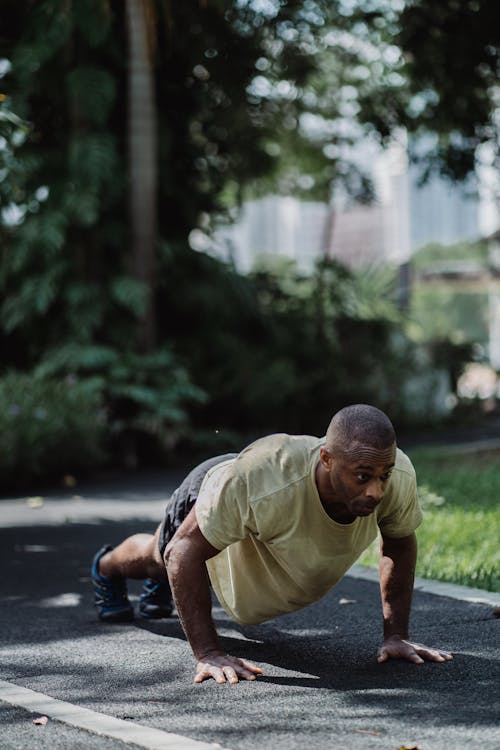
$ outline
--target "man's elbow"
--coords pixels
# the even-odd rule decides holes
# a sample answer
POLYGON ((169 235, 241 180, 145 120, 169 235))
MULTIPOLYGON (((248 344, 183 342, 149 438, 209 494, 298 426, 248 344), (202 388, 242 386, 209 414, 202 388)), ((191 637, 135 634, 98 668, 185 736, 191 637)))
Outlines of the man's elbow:
POLYGON ((392 559, 394 561, 399 560, 406 561, 416 559, 417 553, 417 543, 415 534, 413 533, 405 537, 395 538, 383 538, 380 547, 380 556, 381 560, 388 558, 392 559))
POLYGON ((204 565, 207 558, 206 550, 200 548, 196 542, 186 537, 175 535, 167 545, 163 557, 167 572, 172 569, 178 569, 181 567, 188 567, 200 565, 204 565))
POLYGON ((168 543, 163 556, 165 566, 168 574, 172 569, 189 568, 193 570, 200 568, 204 568, 207 560, 220 552, 220 551, 211 545, 201 532, 193 514, 188 525, 189 516, 184 523, 168 543))
POLYGON ((165 549, 163 559, 167 573, 167 574, 174 569, 177 569, 182 560, 185 555, 185 550, 183 550, 183 546, 178 539, 174 538, 170 540, 165 549))

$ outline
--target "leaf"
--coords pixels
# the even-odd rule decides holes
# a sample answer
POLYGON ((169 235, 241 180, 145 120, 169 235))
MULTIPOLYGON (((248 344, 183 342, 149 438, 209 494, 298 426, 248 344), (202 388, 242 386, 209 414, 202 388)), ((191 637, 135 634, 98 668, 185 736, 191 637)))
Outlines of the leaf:
POLYGON ((114 102, 116 94, 116 87, 113 77, 106 71, 90 65, 82 65, 72 70, 67 76, 67 80, 73 99, 77 102, 84 102, 84 110, 86 115, 95 123, 102 125, 106 122, 110 109, 114 102))
POLYGON ((32 720, 32 724, 44 726, 48 724, 49 720, 47 716, 41 716, 32 720))
POLYGON ((98 190, 99 187, 112 181, 117 161, 117 154, 114 140, 111 134, 76 135, 69 141, 69 167, 72 178, 87 190, 98 190))
POLYGON ((29 507, 32 508, 39 508, 43 506, 44 502, 43 498, 39 496, 34 496, 36 497, 31 497, 27 498, 26 502, 29 507))
POLYGON ((69 474, 65 474, 63 477, 62 482, 65 487, 69 488, 73 488, 76 486, 77 482, 76 478, 73 475, 69 474))
POLYGON ((142 315, 146 307, 147 297, 147 288, 145 284, 133 278, 124 276, 118 276, 112 281, 111 288, 111 295, 114 301, 125 307, 138 315, 142 315))

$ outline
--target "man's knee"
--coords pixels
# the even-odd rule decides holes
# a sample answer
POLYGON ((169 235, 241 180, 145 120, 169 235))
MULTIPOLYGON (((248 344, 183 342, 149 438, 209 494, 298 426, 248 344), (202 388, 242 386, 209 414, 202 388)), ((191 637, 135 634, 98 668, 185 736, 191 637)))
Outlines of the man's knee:
POLYGON ((165 565, 160 551, 160 539, 162 524, 160 524, 157 529, 153 537, 153 546, 152 553, 153 559, 158 568, 159 572, 166 575, 165 565))

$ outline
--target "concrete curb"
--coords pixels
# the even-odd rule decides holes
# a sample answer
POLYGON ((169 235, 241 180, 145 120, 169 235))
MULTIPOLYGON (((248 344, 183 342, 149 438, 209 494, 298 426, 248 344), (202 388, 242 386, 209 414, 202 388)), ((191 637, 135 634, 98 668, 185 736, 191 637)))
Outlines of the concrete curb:
POLYGON ((88 731, 101 736, 111 738, 149 750, 223 750, 220 744, 202 742, 180 735, 166 732, 130 721, 117 718, 59 700, 35 691, 14 684, 0 679, 0 700, 12 705, 21 707, 35 713, 41 714, 70 726, 88 731))
MULTIPOLYGON (((414 590, 424 593, 451 598, 472 603, 477 603, 500 607, 500 594, 479 589, 454 584, 446 583, 430 579, 415 578, 414 590)), ((378 583, 379 578, 377 569, 367 567, 360 565, 354 565, 349 570, 346 575, 356 578, 378 583)))

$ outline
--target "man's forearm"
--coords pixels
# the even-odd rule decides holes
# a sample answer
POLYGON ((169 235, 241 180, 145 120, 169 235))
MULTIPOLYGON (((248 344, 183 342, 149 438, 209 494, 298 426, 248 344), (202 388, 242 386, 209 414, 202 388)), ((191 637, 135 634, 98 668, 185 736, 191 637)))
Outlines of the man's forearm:
POLYGON ((194 683, 200 683, 207 679, 214 679, 216 683, 237 683, 239 679, 254 680, 262 671, 258 666, 228 654, 221 648, 211 614, 212 604, 210 586, 205 562, 221 551, 210 544, 202 534, 193 508, 166 547, 164 561, 180 620, 197 662, 194 683))
POLYGON ((409 620, 412 598, 417 549, 416 539, 414 534, 402 539, 382 540, 379 566, 380 586, 382 603, 384 627, 384 638, 399 636, 403 638, 408 638, 409 620))
POLYGON ((165 562, 172 592, 181 624, 197 661, 212 653, 221 651, 211 613, 212 605, 210 587, 205 562, 194 559, 183 553, 182 549, 174 547, 170 552, 165 562))

